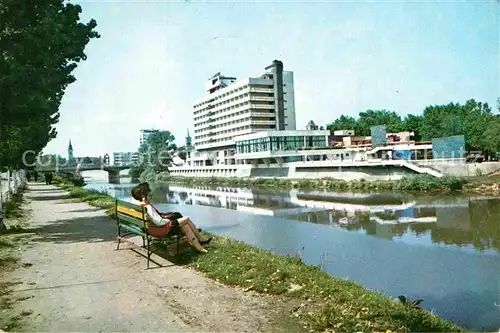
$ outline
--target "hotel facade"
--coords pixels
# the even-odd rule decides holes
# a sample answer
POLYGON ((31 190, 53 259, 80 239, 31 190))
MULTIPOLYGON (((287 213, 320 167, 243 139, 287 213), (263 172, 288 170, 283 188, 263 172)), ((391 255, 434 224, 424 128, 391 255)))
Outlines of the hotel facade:
MULTIPOLYGON (((383 179, 399 179, 412 174, 428 173, 440 178, 440 173, 430 168, 405 160, 391 158, 402 151, 407 152, 426 151, 433 148, 431 144, 416 146, 409 136, 401 141, 387 145, 377 146, 371 144, 371 136, 359 141, 351 129, 337 132, 332 136, 329 130, 324 130, 308 125, 306 130, 297 130, 293 72, 283 70, 283 63, 275 59, 262 74, 240 80, 217 73, 206 81, 206 95, 193 104, 194 136, 194 149, 188 152, 185 162, 181 165, 177 164, 170 167, 170 174, 179 176, 202 177, 219 177, 320 178, 327 177, 345 179, 364 179, 368 180, 383 179)), ((380 135, 386 137, 385 130, 380 135)))

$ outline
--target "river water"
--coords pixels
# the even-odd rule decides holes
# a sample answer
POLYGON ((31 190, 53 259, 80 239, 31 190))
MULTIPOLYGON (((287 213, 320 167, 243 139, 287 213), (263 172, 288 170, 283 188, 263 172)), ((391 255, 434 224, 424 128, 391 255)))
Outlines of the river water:
MULTIPOLYGON (((441 195, 430 197, 405 197, 393 193, 366 194, 287 191, 261 191, 237 188, 188 188, 177 185, 153 185, 153 200, 162 211, 179 211, 192 218, 198 226, 212 233, 230 237, 281 254, 299 255, 306 263, 321 266, 323 270, 333 275, 358 282, 370 289, 382 292, 393 297, 400 295, 423 299, 422 306, 451 321, 475 330, 500 328, 500 198, 441 195)), ((96 181, 88 183, 87 188, 107 191, 115 197, 130 200, 130 184, 114 185, 96 181)))

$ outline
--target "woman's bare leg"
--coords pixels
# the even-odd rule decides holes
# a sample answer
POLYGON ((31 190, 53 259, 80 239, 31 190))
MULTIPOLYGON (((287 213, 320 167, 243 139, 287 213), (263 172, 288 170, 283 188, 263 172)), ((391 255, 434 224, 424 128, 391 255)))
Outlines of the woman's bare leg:
POLYGON ((197 250, 204 253, 205 253, 209 252, 201 246, 197 238, 193 232, 189 224, 185 223, 184 224, 180 224, 180 227, 186 237, 188 242, 197 250))
POLYGON ((203 237, 194 224, 188 217, 183 217, 178 219, 179 225, 181 226, 185 225, 189 225, 189 226, 196 237, 200 240, 202 240, 203 237))

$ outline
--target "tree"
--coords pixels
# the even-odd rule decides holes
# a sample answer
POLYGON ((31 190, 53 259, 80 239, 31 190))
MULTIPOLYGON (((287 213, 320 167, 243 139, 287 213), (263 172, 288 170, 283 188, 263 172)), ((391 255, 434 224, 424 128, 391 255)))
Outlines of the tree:
POLYGON ((86 24, 79 23, 79 15, 82 11, 80 5, 66 4, 60 0, 51 0, 38 3, 26 0, 0 0, 0 49, 2 53, 0 57, 0 166, 19 168, 23 165, 22 156, 26 150, 34 150, 36 154, 57 134, 54 125, 58 122, 59 116, 58 109, 67 86, 76 80, 72 73, 78 62, 86 60, 85 47, 92 38, 98 38, 99 34, 95 32, 96 22, 92 20, 86 24))
POLYGON ((464 116, 462 107, 457 103, 451 103, 444 105, 427 106, 423 112, 423 121, 421 129, 423 140, 430 141, 435 138, 446 136, 464 134, 461 120, 464 116))
POLYGON ((414 132, 415 134, 414 139, 415 137, 415 141, 421 141, 422 139, 422 135, 421 133, 424 120, 424 116, 418 115, 408 114, 403 121, 402 128, 405 131, 414 132))
POLYGON ((371 135, 371 127, 379 125, 387 125, 386 129, 388 133, 400 132, 403 128, 403 123, 401 117, 393 111, 383 110, 368 110, 359 113, 360 135, 364 135, 368 136, 371 135))
MULTIPOLYGON (((370 127, 377 125, 387 125, 387 132, 414 131, 416 141, 430 141, 435 138, 458 135, 464 135, 467 143, 467 149, 483 151, 487 155, 491 153, 496 153, 496 138, 500 137, 497 120, 500 119, 500 115, 494 115, 488 103, 479 102, 473 99, 469 99, 463 104, 450 102, 444 105, 431 105, 426 107, 421 115, 407 115, 403 120, 395 112, 386 110, 368 110, 359 113, 359 119, 343 115, 327 126, 330 131, 344 129, 354 129, 357 135, 370 135, 370 127)), ((500 111, 500 97, 497 101, 497 107, 500 111)))
POLYGON ((486 150, 490 152, 491 154, 495 154, 500 153, 500 117, 493 117, 491 121, 487 125, 487 127, 484 133, 484 137, 486 138, 486 142, 485 146, 486 150))
POLYGON ((341 115, 341 116, 326 126, 326 129, 331 131, 332 133, 337 130, 354 130, 356 135, 358 135, 359 127, 358 121, 354 118, 349 116, 341 115))
POLYGON ((327 125, 327 128, 332 132, 336 130, 354 130, 356 135, 365 136, 371 136, 371 127, 378 125, 387 125, 387 132, 400 132, 404 127, 401 117, 392 111, 384 110, 367 110, 359 113, 359 120, 349 116, 341 116, 333 122, 327 125))
POLYGON ((168 167, 171 163, 173 153, 177 148, 174 142, 175 138, 170 131, 159 131, 151 134, 148 138, 147 142, 142 145, 139 150, 139 163, 131 168, 129 173, 131 177, 136 178, 140 177, 151 181, 155 175, 161 172, 168 171, 168 167))
MULTIPOLYGON (((80 61, 86 60, 84 49, 91 39, 100 37, 94 29, 97 23, 92 19, 86 24, 80 22, 79 15, 82 11, 80 6, 67 3, 61 0, 50 0, 39 2, 24 0, 0 0, 0 173, 7 168, 21 169, 28 163, 33 163, 34 159, 46 144, 58 134, 55 127, 59 119, 59 106, 67 86, 77 79, 71 74, 80 61), (35 154, 27 154, 28 160, 23 161, 23 153, 31 149, 35 154)), ((2 208, 0 202, 0 228, 4 227, 2 218, 2 208)))

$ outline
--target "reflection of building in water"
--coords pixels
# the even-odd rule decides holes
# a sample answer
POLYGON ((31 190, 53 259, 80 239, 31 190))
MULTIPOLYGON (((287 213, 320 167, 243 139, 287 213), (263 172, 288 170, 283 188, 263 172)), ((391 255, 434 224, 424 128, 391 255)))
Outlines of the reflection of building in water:
MULTIPOLYGON (((342 198, 342 200, 334 201, 330 198, 331 201, 325 201, 330 199, 325 195, 321 197, 325 200, 324 201, 314 200, 306 200, 308 195, 297 191, 293 189, 290 193, 290 201, 298 206, 312 208, 322 208, 326 210, 331 210, 343 212, 346 214, 353 214, 359 212, 365 212, 369 213, 378 212, 383 212, 389 210, 403 210, 413 206, 416 202, 411 202, 399 204, 389 204, 391 203, 384 204, 368 205, 358 201, 360 203, 349 203, 349 197, 342 198)), ((365 195, 367 199, 372 195, 365 195)), ((315 198, 318 196, 309 196, 310 198, 315 198)), ((337 197, 341 194, 337 194, 333 197, 337 197)))
POLYGON ((440 207, 436 208, 437 222, 438 228, 448 228, 459 229, 465 231, 470 230, 470 223, 469 206, 468 201, 466 206, 458 206, 440 207))
MULTIPOLYGON (((208 189, 196 189, 171 186, 167 195, 169 202, 174 203, 215 206, 260 215, 274 216, 313 223, 338 225, 349 230, 361 229, 369 235, 391 240, 406 233, 412 233, 418 236, 429 235, 429 241, 448 244, 463 245, 470 244, 477 248, 500 248, 498 217, 500 213, 500 201, 488 200, 469 201, 464 199, 449 202, 410 203, 381 204, 385 199, 365 197, 371 203, 376 202, 380 204, 363 204, 362 196, 358 196, 350 203, 347 196, 339 199, 341 202, 334 202, 340 194, 324 195, 325 200, 302 200, 309 194, 295 190, 281 193, 264 193, 247 189, 226 188, 208 189)), ((129 189, 118 189, 127 197, 129 189)), ((308 198, 315 198, 314 192, 308 198)))

